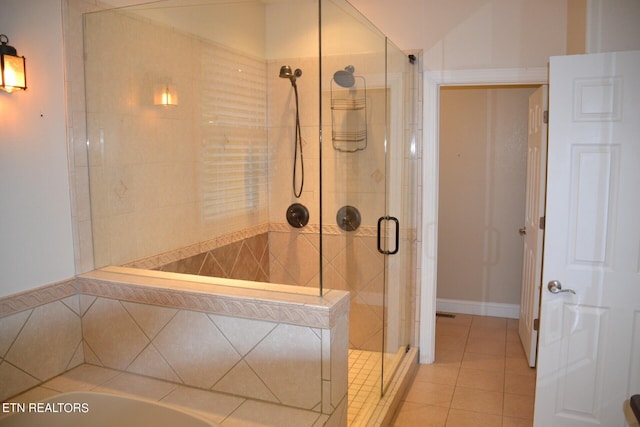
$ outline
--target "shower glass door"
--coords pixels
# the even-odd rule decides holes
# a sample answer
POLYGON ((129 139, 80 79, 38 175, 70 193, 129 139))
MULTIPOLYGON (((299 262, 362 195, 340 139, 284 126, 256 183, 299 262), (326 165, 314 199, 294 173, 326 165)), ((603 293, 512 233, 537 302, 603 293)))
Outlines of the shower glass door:
POLYGON ((411 307, 411 293, 415 286, 416 259, 415 254, 416 245, 415 214, 417 171, 417 157, 415 141, 416 123, 415 97, 417 93, 415 86, 417 75, 415 57, 411 58, 387 39, 386 62, 387 113, 386 138, 386 202, 387 216, 390 220, 385 221, 388 226, 386 231, 388 252, 393 252, 385 257, 386 274, 384 296, 384 329, 382 385, 384 392, 408 348, 413 318, 411 307))
POLYGON ((387 41, 386 37, 347 2, 327 0, 321 2, 320 20, 321 42, 321 127, 322 273, 323 289, 347 289, 351 295, 350 330, 350 357, 357 358, 360 354, 376 368, 375 392, 378 398, 385 388, 386 379, 392 376, 398 353, 403 353, 408 343, 406 291, 408 271, 400 260, 407 254, 403 204, 403 147, 407 56, 387 41))

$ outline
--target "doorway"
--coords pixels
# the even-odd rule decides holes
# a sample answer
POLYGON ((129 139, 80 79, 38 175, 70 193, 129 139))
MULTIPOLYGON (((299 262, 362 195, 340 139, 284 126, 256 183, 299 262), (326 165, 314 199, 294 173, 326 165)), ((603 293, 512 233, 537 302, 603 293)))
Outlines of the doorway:
POLYGON ((423 98, 425 131, 422 158, 423 169, 422 180, 422 225, 421 238, 424 251, 420 259, 421 293, 419 298, 420 310, 419 322, 420 364, 432 364, 435 359, 435 322, 437 291, 436 287, 438 255, 437 243, 438 239, 438 209, 439 195, 438 191, 439 159, 439 134, 440 88, 450 86, 522 85, 541 85, 547 83, 548 78, 546 66, 524 70, 493 70, 489 72, 472 70, 450 73, 429 72, 424 74, 424 85, 423 98))
POLYGON ((444 87, 440 88, 439 181, 437 288, 437 309, 441 311, 512 318, 519 318, 523 239, 518 231, 524 224, 526 185, 528 120, 528 99, 538 86, 530 85, 511 85, 507 86, 468 86, 444 87))

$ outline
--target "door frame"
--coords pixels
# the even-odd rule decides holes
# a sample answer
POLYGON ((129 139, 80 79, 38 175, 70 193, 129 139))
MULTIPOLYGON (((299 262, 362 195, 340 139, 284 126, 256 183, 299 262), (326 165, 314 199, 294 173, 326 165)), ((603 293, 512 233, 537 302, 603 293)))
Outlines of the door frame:
POLYGON ((442 71, 429 71, 425 69, 423 73, 423 124, 422 177, 422 195, 421 232, 420 276, 419 319, 419 332, 418 341, 420 350, 419 363, 424 364, 434 363, 435 358, 435 326, 437 283, 437 264, 439 165, 439 138, 440 88, 446 86, 530 85, 548 84, 548 67, 538 67, 537 68, 489 69, 442 71))

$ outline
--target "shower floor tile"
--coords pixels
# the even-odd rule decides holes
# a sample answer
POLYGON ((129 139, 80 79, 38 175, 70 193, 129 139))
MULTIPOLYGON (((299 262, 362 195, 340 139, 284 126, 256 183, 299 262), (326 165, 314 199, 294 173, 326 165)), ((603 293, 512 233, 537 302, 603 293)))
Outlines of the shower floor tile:
POLYGON ((348 423, 349 427, 355 427, 366 423, 380 397, 381 383, 381 354, 377 352, 349 349, 349 356, 348 407, 348 423))

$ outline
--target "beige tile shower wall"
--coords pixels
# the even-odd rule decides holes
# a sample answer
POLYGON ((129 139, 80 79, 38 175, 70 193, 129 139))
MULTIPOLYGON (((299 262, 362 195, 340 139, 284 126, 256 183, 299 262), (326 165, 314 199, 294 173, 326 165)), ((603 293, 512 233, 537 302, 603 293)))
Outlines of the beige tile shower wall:
MULTIPOLYGON (((367 122, 367 145, 365 149, 357 152, 341 152, 333 148, 330 137, 331 133, 331 125, 326 125, 323 129, 323 135, 328 135, 323 148, 323 215, 326 219, 328 225, 336 225, 336 215, 339 209, 346 205, 354 206, 359 210, 362 217, 362 225, 375 227, 379 217, 385 214, 385 192, 388 179, 385 160, 385 93, 384 89, 367 88, 367 114, 370 118, 367 122)), ((330 110, 327 106, 325 114, 331 118, 330 110)), ((322 106, 330 103, 328 95, 322 106)))
POLYGON ((27 309, 16 311, 18 307, 43 301, 76 291, 71 283, 62 286, 54 285, 42 291, 36 290, 24 298, 20 295, 12 296, 2 300, 0 314, 11 313, 0 317, 0 402, 14 395, 22 392, 64 372, 84 362, 79 299, 77 295, 68 296, 27 309))
MULTIPOLYGON (((236 156, 251 157, 253 147, 262 146, 266 156, 265 112, 249 117, 262 122, 239 126, 229 121, 210 103, 223 98, 225 103, 241 109, 247 104, 234 93, 228 98, 217 93, 209 68, 220 67, 237 75, 223 76, 255 94, 266 94, 264 78, 264 61, 256 60, 173 29, 124 13, 103 13, 87 16, 87 37, 85 49, 87 53, 87 111, 94 247, 96 266, 117 265, 212 239, 218 235, 244 229, 266 222, 266 187, 255 197, 251 211, 212 216, 220 207, 212 207, 208 198, 218 189, 216 173, 231 176, 229 171, 210 163, 221 156, 228 156, 227 145, 231 144, 236 156), (175 84, 180 103, 172 108, 153 105, 154 87, 168 83, 175 84), (106 77, 115 84, 96 83, 95 75, 106 77)), ((259 183, 267 180, 254 177, 259 183)))
POLYGON ((322 144, 322 197, 324 222, 323 237, 323 288, 351 291, 350 346, 360 349, 380 349, 383 320, 383 256, 377 252, 375 239, 377 219, 385 213, 385 110, 384 72, 383 55, 323 56, 323 82, 318 81, 318 66, 316 58, 291 58, 269 63, 268 73, 269 91, 270 213, 269 240, 271 282, 318 288, 320 283, 319 224, 319 150, 319 110, 318 87, 322 88, 323 139, 322 144), (352 63, 356 68, 356 75, 365 77, 367 84, 367 114, 368 140, 366 149, 355 153, 345 153, 334 150, 331 139, 331 79, 334 71, 342 70, 352 63), (299 99, 305 166, 305 190, 298 200, 292 195, 293 150, 295 115, 294 95, 289 82, 278 78, 278 67, 285 64, 303 69, 303 75, 298 79, 299 99), (357 233, 345 233, 336 226, 336 213, 343 205, 352 205, 358 208, 362 216, 362 226, 357 233), (309 224, 302 229, 294 229, 286 223, 285 214, 287 207, 295 202, 304 204, 309 210, 309 224))
MULTIPOLYGON (((284 58, 267 63, 268 106, 269 184, 269 224, 286 224, 285 212, 291 203, 301 203, 307 207, 310 215, 309 225, 319 225, 320 210, 320 133, 319 88, 322 96, 322 198, 325 220, 325 224, 335 225, 335 216, 339 208, 347 204, 356 206, 361 212, 364 225, 374 226, 384 210, 385 178, 385 101, 384 56, 379 54, 323 57, 322 81, 319 80, 319 66, 317 57, 284 58), (367 149, 352 154, 335 151, 332 144, 331 81, 334 71, 342 70, 351 63, 356 67, 356 75, 364 77, 367 83, 367 128, 368 134, 367 149), (292 186, 294 161, 295 121, 295 93, 289 81, 278 77, 281 64, 302 69, 302 75, 297 81, 302 142, 304 157, 304 191, 299 199, 294 196, 292 186)), ((300 168, 299 158, 296 166, 300 168)))
MULTIPOLYGON (((308 226, 301 230, 294 229, 287 224, 271 224, 269 235, 269 268, 271 276, 271 282, 299 286, 318 288, 320 283, 319 272, 320 259, 319 238, 317 227, 308 226)), ((342 287, 328 287, 334 289, 345 289, 342 287)))
POLYGON ((193 173, 197 168, 194 140, 194 128, 186 113, 195 102, 193 92, 196 42, 190 39, 117 12, 104 12, 97 15, 86 15, 86 71, 87 111, 94 247, 96 265, 120 264, 124 261, 140 258, 151 248, 158 248, 155 253, 164 251, 162 240, 169 242, 173 234, 179 233, 190 238, 193 232, 186 227, 197 219, 188 213, 195 208, 196 192, 193 173), (174 109, 153 105, 154 86, 162 83, 174 83, 179 89, 180 105, 174 109), (167 55, 155 43, 174 52, 162 68, 149 66, 167 55), (105 75, 118 84, 106 85, 97 78, 105 75), (147 235, 148 239, 131 239, 141 232, 147 235))
MULTIPOLYGON (((346 233, 338 231, 336 227, 328 227, 323 236, 323 279, 324 289, 333 289, 349 291, 351 295, 351 303, 349 328, 349 342, 351 348, 367 350, 379 350, 382 341, 384 273, 384 257, 377 251, 376 230, 371 228, 363 227, 356 233, 346 233)), ((272 225, 272 230, 269 235, 271 282, 310 287, 319 287, 319 233, 310 231, 287 230, 288 226, 281 224, 281 226, 272 225)))
MULTIPOLYGON (((317 57, 310 58, 286 58, 267 62, 268 108, 267 124, 268 128, 269 175, 269 223, 286 223, 286 210, 291 203, 301 203, 307 207, 310 215, 309 223, 318 225, 319 221, 319 204, 320 198, 319 187, 319 128, 318 93, 319 83, 318 76, 319 70, 317 57), (300 198, 295 197, 293 191, 293 176, 295 141, 295 126, 296 114, 294 89, 288 79, 279 78, 279 70, 282 65, 290 65, 293 70, 298 68, 303 71, 297 82, 304 168, 304 187, 300 198)), ((296 161, 298 170, 297 175, 299 185, 302 175, 300 158, 296 161)))
POLYGON ((203 252, 162 265, 154 269, 170 272, 245 280, 264 282, 269 282, 269 267, 268 234, 267 232, 243 239, 203 252))

